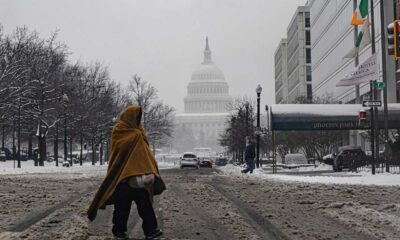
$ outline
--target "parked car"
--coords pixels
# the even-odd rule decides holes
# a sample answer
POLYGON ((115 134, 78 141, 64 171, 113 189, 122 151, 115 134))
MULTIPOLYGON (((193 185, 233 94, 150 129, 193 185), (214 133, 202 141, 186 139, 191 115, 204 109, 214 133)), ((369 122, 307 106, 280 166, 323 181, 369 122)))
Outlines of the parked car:
POLYGON ((263 165, 272 164, 273 164, 273 157, 268 157, 270 158, 267 157, 263 157, 265 158, 261 158, 261 162, 263 165))
POLYGON ((64 161, 61 163, 63 167, 70 167, 70 162, 68 161, 64 161))
POLYGON ((293 154, 289 154, 285 155, 284 165, 285 164, 308 164, 307 158, 303 155, 305 154, 297 153, 291 153, 293 154))
POLYGON ((334 154, 333 165, 333 169, 335 172, 339 172, 343 170, 344 169, 349 169, 354 170, 359 167, 366 165, 367 161, 367 157, 365 153, 360 146, 356 146, 348 145, 350 146, 345 146, 339 147, 339 152, 336 154, 334 154))
POLYGON ((201 167, 199 165, 198 157, 194 153, 190 152, 185 152, 187 153, 184 153, 180 160, 180 168, 189 167, 193 167, 197 168, 201 167))
POLYGON ((199 160, 199 166, 202 167, 207 167, 212 168, 212 160, 207 158, 203 158, 199 160))
POLYGON ((6 161, 6 152, 2 150, 0 150, 0 161, 6 161))
POLYGON ((322 162, 329 165, 333 165, 334 154, 328 154, 322 157, 322 162))
POLYGON ((228 159, 225 157, 218 157, 217 159, 216 157, 215 164, 215 165, 220 166, 224 166, 228 163, 228 159))
POLYGON ((10 151, 11 150, 5 147, 4 149, 0 149, 0 152, 3 152, 5 155, 5 159, 12 159, 12 152, 10 151))

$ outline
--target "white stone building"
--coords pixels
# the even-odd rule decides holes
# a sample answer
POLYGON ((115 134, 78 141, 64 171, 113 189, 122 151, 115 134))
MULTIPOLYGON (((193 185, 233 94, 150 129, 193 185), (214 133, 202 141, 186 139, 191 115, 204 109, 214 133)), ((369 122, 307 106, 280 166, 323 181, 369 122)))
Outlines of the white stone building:
POLYGON ((212 62, 211 53, 207 37, 206 42, 206 47, 204 51, 204 60, 200 65, 193 73, 187 88, 187 94, 184 99, 184 113, 176 115, 177 128, 176 128, 178 147, 184 148, 179 150, 183 150, 190 151, 194 148, 203 147, 209 147, 218 152, 221 148, 218 143, 220 133, 225 130, 227 118, 229 116, 228 109, 233 100, 229 93, 229 87, 226 81, 223 72, 212 62))

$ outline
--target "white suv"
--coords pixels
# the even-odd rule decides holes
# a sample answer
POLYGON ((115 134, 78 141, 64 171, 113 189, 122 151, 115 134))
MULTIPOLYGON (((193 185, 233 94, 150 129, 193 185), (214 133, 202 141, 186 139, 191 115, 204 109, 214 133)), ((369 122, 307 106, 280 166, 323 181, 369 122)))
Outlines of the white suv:
POLYGON ((187 152, 185 153, 184 153, 180 160, 180 168, 187 167, 192 167, 199 168, 199 164, 197 156, 193 153, 191 152, 187 152))

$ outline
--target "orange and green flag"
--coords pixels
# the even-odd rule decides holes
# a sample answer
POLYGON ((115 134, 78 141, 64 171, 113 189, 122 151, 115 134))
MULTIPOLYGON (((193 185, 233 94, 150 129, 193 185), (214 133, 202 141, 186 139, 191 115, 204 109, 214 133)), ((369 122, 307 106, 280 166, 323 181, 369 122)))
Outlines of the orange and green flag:
POLYGON ((368 0, 361 0, 359 5, 357 9, 354 12, 351 23, 353 25, 362 25, 365 23, 367 15, 368 15, 368 0))

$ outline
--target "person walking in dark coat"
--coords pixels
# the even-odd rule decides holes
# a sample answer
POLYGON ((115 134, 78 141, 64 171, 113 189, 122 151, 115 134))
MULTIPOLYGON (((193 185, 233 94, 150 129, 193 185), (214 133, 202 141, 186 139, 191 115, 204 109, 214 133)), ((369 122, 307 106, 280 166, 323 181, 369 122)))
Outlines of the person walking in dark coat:
POLYGON ((246 143, 245 160, 247 165, 246 169, 242 170, 242 173, 246 173, 248 172, 253 173, 254 168, 255 168, 254 164, 254 160, 256 155, 255 150, 255 146, 254 142, 250 137, 246 137, 246 143))

